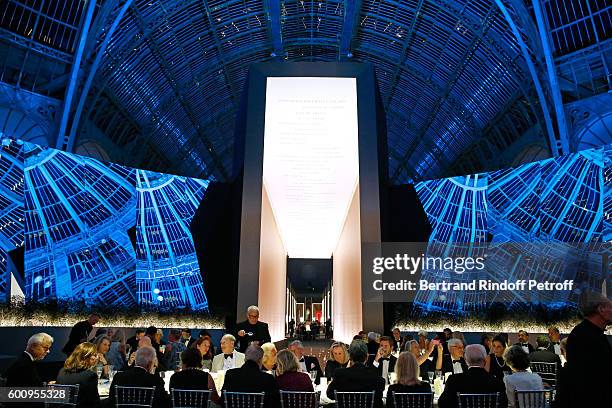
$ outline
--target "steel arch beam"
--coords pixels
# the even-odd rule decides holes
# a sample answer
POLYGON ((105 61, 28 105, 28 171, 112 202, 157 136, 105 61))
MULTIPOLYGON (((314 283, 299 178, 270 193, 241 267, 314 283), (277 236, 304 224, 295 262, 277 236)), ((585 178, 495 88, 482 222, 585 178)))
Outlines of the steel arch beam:
POLYGON ((357 24, 359 17, 362 4, 362 0, 344 0, 344 20, 340 37, 339 55, 339 59, 352 57, 351 48, 353 39, 357 30, 357 24))
POLYGON ((280 58, 284 56, 281 19, 280 1, 276 0, 265 0, 264 7, 268 14, 270 35, 272 40, 273 50, 273 57, 280 58))

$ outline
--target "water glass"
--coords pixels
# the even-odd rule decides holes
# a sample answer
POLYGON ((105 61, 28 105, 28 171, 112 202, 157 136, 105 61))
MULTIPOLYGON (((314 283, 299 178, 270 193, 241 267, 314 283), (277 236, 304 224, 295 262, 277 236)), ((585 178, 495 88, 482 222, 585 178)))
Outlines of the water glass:
POLYGON ((435 373, 430 371, 428 372, 427 373, 429 379, 429 383, 432 384, 433 384, 434 377, 435 373))
POLYGON ((99 381, 100 380, 101 380, 102 375, 103 371, 103 366, 96 366, 96 373, 99 381))
POLYGON ((313 382, 315 382, 317 375, 317 371, 315 370, 311 371, 310 370, 310 375, 312 383, 313 382))

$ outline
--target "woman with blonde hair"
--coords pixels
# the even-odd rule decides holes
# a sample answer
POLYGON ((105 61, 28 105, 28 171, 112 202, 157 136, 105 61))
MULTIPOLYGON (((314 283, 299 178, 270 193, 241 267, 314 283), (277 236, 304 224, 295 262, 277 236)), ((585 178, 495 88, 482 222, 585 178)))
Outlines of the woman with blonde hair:
POLYGON ((276 357, 276 378, 277 384, 280 390, 289 391, 298 391, 313 392, 314 390, 309 374, 305 373, 299 371, 299 363, 295 354, 285 348, 279 352, 276 357))
POLYGON ((427 383, 419 381, 420 369, 416 357, 410 352, 405 351, 400 354, 395 365, 395 372, 398 383, 390 385, 388 389, 386 407, 389 408, 395 408, 395 403, 393 393, 431 393, 431 386, 427 383))
POLYGON ((346 345, 340 342, 334 342, 331 346, 329 350, 329 359, 327 360, 324 373, 329 382, 333 379, 336 369, 341 368, 346 368, 349 362, 349 358, 348 351, 346 345))
POLYGON ((86 342, 78 345, 67 359, 59 373, 57 379, 57 384, 70 385, 79 385, 78 399, 76 407, 83 408, 93 408, 100 407, 100 399, 97 387, 98 383, 97 374, 92 370, 96 365, 98 361, 98 351, 96 345, 86 342))
POLYGON ((268 343, 264 343, 261 347, 264 352, 262 363, 262 371, 272 371, 276 368, 277 351, 276 347, 273 343, 269 342, 268 343))

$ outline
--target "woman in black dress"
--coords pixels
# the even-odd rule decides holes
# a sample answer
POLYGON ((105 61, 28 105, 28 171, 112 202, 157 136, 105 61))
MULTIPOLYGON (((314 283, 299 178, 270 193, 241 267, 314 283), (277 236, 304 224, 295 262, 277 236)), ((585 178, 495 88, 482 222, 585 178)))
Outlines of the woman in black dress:
POLYGON ((337 368, 343 368, 347 367, 349 359, 348 352, 346 346, 342 343, 338 342, 334 342, 331 346, 329 350, 329 358, 326 363, 325 370, 325 376, 329 382, 333 379, 334 373, 337 368))
POLYGON ((485 368, 491 376, 496 378, 501 381, 503 381, 504 373, 510 373, 512 372, 511 368, 507 366, 505 361, 503 357, 507 345, 504 337, 498 335, 494 337, 491 343, 491 353, 487 357, 485 364, 485 368))
POLYGON ((389 408, 395 408, 395 402, 394 393, 431 393, 431 386, 427 383, 419 380, 420 370, 416 357, 411 352, 402 352, 399 357, 395 365, 395 372, 397 380, 397 383, 389 386, 387 394, 386 407, 389 408))
POLYGON ((100 407, 100 399, 97 386, 98 382, 97 373, 91 370, 98 363, 98 351, 96 345, 86 342, 78 345, 65 362, 57 377, 57 384, 70 385, 79 385, 78 397, 76 407, 81 408, 95 408, 100 407))

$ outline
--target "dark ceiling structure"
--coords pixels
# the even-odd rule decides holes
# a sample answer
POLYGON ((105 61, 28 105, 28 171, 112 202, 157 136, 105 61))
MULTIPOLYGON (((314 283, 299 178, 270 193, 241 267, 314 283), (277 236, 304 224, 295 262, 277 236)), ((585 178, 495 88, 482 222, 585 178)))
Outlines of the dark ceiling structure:
POLYGON ((141 168, 228 181, 231 176, 235 120, 249 64, 264 61, 353 61, 373 64, 387 116, 390 181, 396 184, 496 169, 605 144, 612 140, 612 4, 605 0, 229 0, 99 0, 95 1, 5 0, 0 4, 0 132, 4 135, 141 168))

